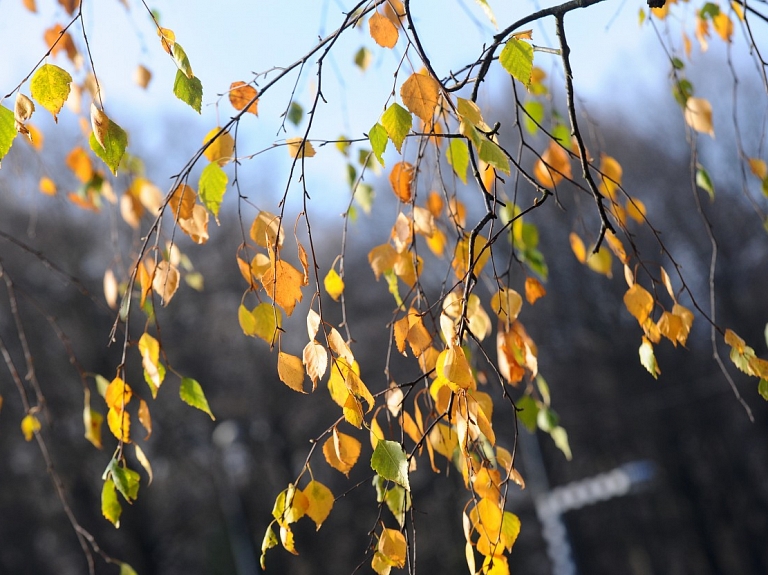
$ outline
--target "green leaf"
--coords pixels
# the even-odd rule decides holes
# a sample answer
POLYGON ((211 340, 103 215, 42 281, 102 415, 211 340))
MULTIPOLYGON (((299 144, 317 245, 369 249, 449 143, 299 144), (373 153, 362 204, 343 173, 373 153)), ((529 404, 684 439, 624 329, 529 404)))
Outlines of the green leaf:
POLYGON ((507 174, 511 173, 508 159, 500 147, 496 143, 485 137, 481 139, 481 141, 478 152, 479 158, 498 170, 507 174))
POLYGON ((201 81, 196 77, 188 78, 181 70, 177 70, 173 88, 173 92, 176 97, 193 108, 196 112, 201 113, 202 98, 203 94, 203 89, 201 81))
POLYGON ((399 292, 398 279, 395 270, 391 269, 384 272, 384 276, 388 284, 389 291, 393 296, 399 308, 403 306, 403 301, 399 292))
POLYGON ((671 60, 672 65, 674 69, 678 70, 682 70, 685 66, 684 62, 680 59, 674 56, 671 60))
POLYGON ((713 184, 709 175, 705 168, 699 164, 697 165, 696 178, 696 185, 706 191, 709 195, 712 202, 715 198, 715 192, 713 184))
POLYGON ((260 565, 263 570, 265 570, 265 559, 267 550, 278 545, 279 541, 271 525, 267 529, 264 536, 261 549, 262 553, 260 559, 260 565))
MULTIPOLYGON (((385 129, 389 137, 393 142, 399 153, 401 150, 402 144, 405 138, 412 126, 412 116, 410 112, 398 104, 394 102, 384 113, 381 118, 381 124, 385 129)), ((376 152, 375 146, 373 151, 376 152)))
POLYGON ((452 167, 454 171, 461 181, 466 185, 467 181, 466 171, 469 165, 469 155, 467 141, 461 138, 452 138, 446 151, 446 155, 448 162, 452 167))
POLYGON ((537 425, 539 429, 548 433, 558 426, 559 422, 559 418, 552 408, 548 408, 542 404, 543 405, 539 405, 539 410, 537 414, 537 425))
POLYGON ((768 401, 768 380, 764 379, 760 379, 758 386, 758 392, 764 400, 768 401))
POLYGON ((562 426, 557 426, 550 431, 550 434, 556 446, 562 451, 568 461, 572 460, 572 453, 570 448, 566 430, 562 426))
POLYGON ((120 571, 119 575, 137 575, 137 573, 129 564, 122 562, 120 564, 120 571))
POLYGON ((13 141, 16 136, 17 132, 15 128, 15 120, 13 112, 3 106, 0 106, 0 161, 7 154, 11 147, 13 141))
POLYGON ((673 85, 673 95, 675 99, 681 107, 685 108, 688 98, 693 95, 694 88, 690 81, 685 78, 681 79, 673 85))
POLYGON ((69 96, 72 79, 71 75, 63 69, 51 64, 43 64, 32 77, 30 84, 30 90, 32 97, 45 108, 50 111, 57 122, 57 115, 69 96))
POLYGON ((381 165, 384 166, 383 154, 387 148, 388 138, 387 130, 380 123, 376 123, 370 130, 368 136, 374 154, 381 165))
POLYGON ((406 454, 402 447, 398 442, 386 440, 379 440, 373 453, 371 459, 371 468, 377 473, 386 479, 394 482, 410 491, 408 476, 408 463, 406 454))
POLYGON ((113 524, 118 529, 120 525, 120 521, 119 521, 122 510, 122 508, 118 500, 114 481, 109 477, 104 483, 101 496, 101 508, 103 516, 113 524))
POLYGON ((374 188, 370 184, 361 183, 355 188, 354 195, 354 199, 367 216, 371 214, 373 201, 375 196, 374 188))
POLYGON ((700 10, 699 14, 702 19, 713 18, 720 14, 720 9, 718 5, 710 2, 707 2, 700 10))
POLYGON ((553 128, 551 132, 554 139, 558 141, 562 145, 567 148, 570 148, 571 137, 571 133, 570 128, 565 125, 561 123, 557 123, 553 128))
POLYGON ((410 509, 411 505, 411 498, 410 493, 400 486, 396 485, 385 493, 384 498, 383 498, 392 514, 393 514, 402 528, 405 522, 406 514, 410 509))
POLYGON ((92 131, 89 138, 90 147, 93 151, 109 168, 113 175, 116 175, 118 167, 128 144, 128 140, 126 132, 117 124, 110 119, 108 122, 108 126, 103 138, 104 142, 104 148, 96 139, 95 135, 92 131))
POLYGON ((195 78, 188 58, 183 48, 177 43, 173 43, 172 56, 179 70, 189 79, 195 78))
POLYGON ((539 128, 538 126, 542 123, 545 115, 545 109, 543 104, 536 100, 528 100, 523 106, 526 113, 523 117, 523 123, 526 130, 529 134, 534 135, 538 132, 539 128))
POLYGON ((537 424, 537 420, 539 408, 534 399, 528 395, 524 395, 516 401, 516 406, 518 410, 517 415, 518 419, 526 428, 530 432, 535 431, 537 424))
POLYGON ((477 4, 481 7, 483 11, 495 28, 497 25, 496 18, 487 1, 488 0, 475 0, 477 4))
POLYGON ((372 55, 370 51, 365 47, 361 47, 355 54, 354 58, 354 62, 363 72, 367 69, 372 61, 372 55))
POLYGON ((530 84, 532 68, 533 68, 533 47, 528 42, 511 38, 506 44, 499 57, 499 61, 504 69, 523 84, 527 88, 530 84))
POLYGON ((546 281, 548 277, 548 267, 543 254, 537 249, 530 248, 525 250, 521 255, 521 258, 531 271, 535 272, 544 281, 546 281))
POLYGON ((301 105, 294 101, 290 105, 287 116, 288 120, 296 126, 298 126, 302 119, 304 114, 304 111, 301 105))
POLYGON ((215 161, 204 168, 199 179, 199 197, 204 206, 218 219, 218 214, 228 182, 228 178, 226 174, 215 161))
POLYGON ((186 403, 203 411, 209 415, 213 421, 215 420, 201 386, 195 379, 185 377, 182 379, 179 394, 181 399, 186 403))
POLYGON ((643 341, 639 349, 640 362, 655 379, 657 379, 660 372, 655 356, 652 344, 643 336, 643 341))
POLYGON ((130 503, 137 498, 139 486, 140 477, 139 473, 126 467, 121 467, 118 463, 116 459, 111 459, 108 469, 115 486, 125 499, 130 503))

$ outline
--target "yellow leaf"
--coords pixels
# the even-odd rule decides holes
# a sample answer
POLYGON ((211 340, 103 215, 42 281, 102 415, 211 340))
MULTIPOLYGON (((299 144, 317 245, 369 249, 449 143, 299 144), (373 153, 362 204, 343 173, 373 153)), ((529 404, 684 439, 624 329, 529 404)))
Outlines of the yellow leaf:
POLYGON ((132 388, 120 378, 116 377, 109 384, 105 392, 105 401, 108 407, 109 408, 118 411, 124 410, 124 406, 130 402, 132 397, 132 388))
POLYGON ((148 485, 151 485, 153 478, 153 471, 149 460, 144 452, 139 445, 134 443, 134 449, 136 458, 142 466, 148 475, 148 485))
POLYGON ((21 429, 26 441, 31 441, 33 438, 35 433, 40 431, 41 427, 40 422, 36 416, 31 414, 27 414, 22 420, 21 425, 21 429))
POLYGON ((601 245, 597 253, 590 253, 587 259, 586 264, 589 268, 597 273, 604 275, 611 279, 612 275, 612 256, 610 250, 605 245, 601 245))
POLYGON ((468 389, 473 386, 474 382, 470 367, 462 348, 457 345, 453 345, 440 353, 437 361, 436 368, 438 378, 444 378, 452 390, 457 392, 461 389, 468 389))
POLYGON ((749 163, 750 169, 755 176, 762 180, 766 179, 768 176, 768 166, 765 161, 757 158, 750 158, 749 163))
POLYGON ((245 109, 246 113, 251 113, 258 116, 258 107, 257 90, 252 86, 248 85, 241 81, 237 81, 230 84, 229 97, 230 102, 235 109, 239 111, 245 109))
POLYGON ((625 305, 630 313, 637 319, 638 323, 642 326, 653 310, 654 304, 653 296, 639 284, 635 284, 628 289, 623 298, 625 305))
POLYGON ((401 20, 405 15, 405 11, 403 3, 401 0, 387 0, 384 5, 384 14, 395 26, 400 27, 401 25, 401 20))
POLYGON ((135 69, 133 78, 135 83, 140 87, 146 89, 152 77, 152 73, 149 69, 142 65, 138 65, 135 69))
POLYGON ((334 497, 330 489, 316 480, 313 480, 308 483, 303 492, 308 501, 308 505, 306 513, 316 524, 316 529, 319 530, 322 524, 331 512, 334 502, 334 497))
POLYGON ((331 268, 326 275, 324 279, 324 286, 326 291, 334 301, 338 301, 344 290, 345 285, 343 280, 335 270, 336 269, 331 268))
POLYGON ((522 298, 518 292, 511 288, 501 288, 491 299, 491 309, 503 322, 511 322, 515 320, 521 311, 522 305, 522 298))
POLYGON ((397 28, 387 17, 375 11, 369 20, 369 32, 374 41, 379 45, 386 48, 393 48, 398 41, 399 35, 397 28))
POLYGON ((65 163, 69 167, 80 182, 85 183, 89 182, 93 177, 94 172, 91 159, 87 152, 81 147, 78 146, 72 149, 65 159, 65 163))
POLYGON ((438 105, 440 90, 440 86, 438 82, 430 76, 419 73, 414 73, 405 81, 401 88, 400 93, 403 102, 408 109, 426 123, 430 122, 438 105))
POLYGON ((571 232, 569 236, 570 245, 572 250, 578 261, 582 264, 586 262, 586 249, 584 244, 580 237, 574 232, 571 232))
POLYGON ((686 103, 684 114, 685 120, 689 127, 698 132, 705 133, 714 138, 715 135, 712 121, 712 107, 708 100, 701 98, 689 97, 686 103))
POLYGON ((333 433, 332 437, 328 438, 323 445, 323 453, 329 465, 348 476, 349 472, 355 464, 359 457, 361 450, 361 443, 355 438, 340 432, 334 427, 333 433))
POLYGON ((159 263, 155 269, 152 281, 152 288, 161 298, 162 305, 166 306, 174 296, 178 288, 180 275, 176 267, 169 262, 164 260, 159 263))
POLYGON ((406 540, 402 533, 394 529, 384 528, 380 536, 377 548, 378 552, 388 559, 392 566, 399 568, 404 567, 405 563, 407 547, 406 540))
POLYGON ((146 440, 149 439, 152 433, 152 424, 150 412, 147 403, 142 399, 140 402, 138 412, 138 417, 139 421, 144 428, 146 430, 147 434, 144 439, 146 440))
POLYGON ((712 18, 713 27, 716 33, 726 42, 730 43, 734 28, 733 23, 729 16, 721 10, 717 15, 712 18))
POLYGON ((369 252, 368 257, 369 262, 377 280, 384 273, 392 270, 398 260, 398 254, 393 246, 387 243, 375 247, 369 252))
POLYGON ((395 322, 393 326, 393 330, 397 349, 401 354, 406 355, 405 349, 406 347, 406 339, 410 328, 407 316, 395 322))
POLYGON ((166 52, 170 55, 172 47, 176 40, 175 33, 170 29, 166 28, 158 27, 157 33, 161 40, 161 44, 166 52))
POLYGON ((286 550, 295 555, 299 555, 295 548, 294 536, 292 531, 288 527, 284 526, 280 526, 280 531, 279 529, 281 543, 286 550))
POLYGON ((470 513, 470 519, 473 528, 479 535, 476 547, 479 553, 486 556, 495 556, 500 555, 503 551, 503 547, 500 540, 503 517, 503 510, 499 507, 499 503, 487 498, 482 498, 477 503, 470 513))
POLYGON ((90 391, 87 387, 84 392, 85 396, 83 415, 84 431, 84 437, 98 449, 102 449, 101 431, 103 420, 103 416, 98 412, 92 409, 90 405, 90 391))
POLYGON ((305 347, 303 351, 302 360, 305 366, 307 374, 311 379, 314 391, 317 383, 324 375, 327 369, 328 359, 328 354, 325 348, 314 340, 311 340, 305 347))
POLYGON ((220 133, 223 128, 215 127, 203 138, 204 156, 211 162, 217 162, 219 166, 223 166, 230 162, 233 158, 234 146, 234 138, 227 132, 220 133), (215 140, 213 138, 218 134, 215 140))
POLYGON ((570 160, 568 153, 556 141, 550 141, 548 148, 544 152, 539 160, 534 164, 534 177, 544 186, 549 187, 553 187, 562 181, 563 178, 571 178, 572 174, 570 160))
POLYGON ((174 191, 169 200, 169 206, 174 219, 178 221, 180 219, 187 219, 192 217, 197 195, 191 187, 185 184, 180 184, 174 191))
MULTIPOLYGON (((469 257, 470 245, 469 236, 467 234, 457 242, 452 265, 457 278, 463 281, 469 270, 469 257)), ((483 235, 477 235, 475 239, 473 253, 474 266, 472 270, 475 276, 479 276, 490 256, 490 249, 485 249, 488 244, 488 240, 483 235)))
POLYGON ((525 281, 525 294, 527 302, 532 305, 540 298, 546 295, 546 290, 539 280, 533 277, 527 277, 525 281))
POLYGON ((685 307, 677 303, 675 303, 673 307, 672 312, 675 316, 680 318, 682 326, 677 335, 677 340, 681 345, 685 346, 689 334, 693 323, 694 317, 693 313, 685 307))
POLYGON ((32 146, 36 151, 40 151, 42 149, 44 141, 44 136, 42 132, 38 130, 35 126, 31 124, 27 124, 26 127, 27 132, 27 136, 32 146))
POLYGON ((393 192, 400 201, 404 203, 410 202, 412 198, 412 186, 414 175, 414 166, 407 162, 399 162, 393 166, 390 174, 389 179, 393 192))
POLYGON ((309 158, 315 156, 316 153, 311 143, 303 138, 299 137, 291 138, 286 140, 290 157, 295 158, 309 158))
POLYGON ((280 380, 293 390, 302 393, 306 393, 303 388, 303 384, 305 375, 304 368, 301 358, 281 351, 278 356, 278 373, 280 380))
POLYGON ((280 217, 269 212, 264 211, 260 211, 257 215, 252 224, 250 231, 250 236, 259 246, 273 250, 282 246, 284 241, 284 230, 282 226, 280 217))
POLYGON ((657 326, 661 335, 669 339, 674 345, 676 347, 681 333, 683 329, 683 324, 681 318, 665 310, 657 323, 657 326))
POLYGON ((442 196, 435 191, 431 191, 428 196, 427 201, 427 208, 434 218, 438 218, 441 216, 444 206, 444 202, 442 196))
POLYGON ((301 301, 303 296, 301 290, 303 283, 303 274, 283 260, 276 260, 265 272, 261 279, 262 284, 269 297, 273 299, 277 305, 283 308, 289 317, 292 313, 296 304, 301 301))
POLYGON ((600 170, 602 173, 602 178, 601 191, 614 202, 616 198, 616 191, 621 184, 623 171, 622 167, 615 158, 601 153, 601 163, 600 170))
POLYGON ((138 345, 142 360, 142 364, 145 378, 150 387, 153 397, 155 397, 160 386, 164 380, 165 370, 159 360, 160 346, 158 341, 148 333, 144 333, 141 337, 138 345))
MULTIPOLYGON (((355 363, 354 356, 349 346, 339 332, 334 328, 330 328, 327 338, 329 348, 341 358, 345 360, 348 365, 352 365, 355 363)), ((360 373, 358 369, 356 373, 360 373)))
POLYGON ((208 230, 209 212, 201 204, 195 204, 193 208, 192 217, 185 219, 179 219, 179 227, 196 243, 200 245, 205 244, 209 238, 208 230))
POLYGON ((446 235, 439 228, 435 228, 433 234, 427 238, 427 245, 430 250, 436 256, 442 258, 445 252, 447 241, 446 235))
POLYGON ((453 459, 454 450, 458 445, 458 437, 453 427, 439 423, 433 427, 429 434, 428 439, 436 452, 444 456, 450 461, 453 459))
POLYGON ((128 412, 110 408, 107 415, 107 420, 108 426, 113 435, 120 441, 126 443, 130 443, 130 417, 128 412))
POLYGON ((640 200, 636 198, 628 198, 626 205, 626 209, 627 215, 640 224, 644 223, 646 216, 646 208, 644 203, 640 200))

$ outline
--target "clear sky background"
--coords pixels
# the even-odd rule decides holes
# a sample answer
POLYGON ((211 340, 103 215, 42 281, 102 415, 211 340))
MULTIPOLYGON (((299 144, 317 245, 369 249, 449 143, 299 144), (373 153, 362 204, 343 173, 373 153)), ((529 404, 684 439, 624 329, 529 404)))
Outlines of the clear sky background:
MULTIPOLYGON (((316 0, 264 1, 220 0, 216 2, 156 0, 148 5, 159 12, 162 25, 174 30, 204 88, 202 118, 171 94, 176 67, 161 47, 153 24, 141 2, 130 0, 128 9, 118 0, 83 0, 86 30, 103 93, 106 113, 130 133, 129 151, 140 155, 149 151, 148 165, 162 166, 163 179, 176 172, 201 144, 206 133, 234 113, 224 95, 232 81, 251 81, 253 74, 293 63, 342 22, 342 11, 355 3, 348 0, 316 0), (153 78, 147 90, 138 89, 133 82, 134 69, 141 63, 152 71, 153 78)), ((591 114, 628 105, 624 113, 634 120, 638 114, 632 95, 649 92, 668 93, 668 64, 649 25, 639 26, 638 12, 646 3, 638 0, 609 0, 586 10, 572 12, 566 17, 577 96, 591 114)), ((402 39, 393 51, 377 47, 364 26, 343 36, 324 70, 323 91, 328 103, 320 106, 311 137, 333 139, 341 134, 358 138, 377 121, 393 88, 393 74, 406 46, 402 39), (374 53, 372 66, 364 74, 352 64, 355 51, 365 45, 374 53)), ((471 0, 413 0, 414 17, 435 69, 441 76, 477 58, 495 30, 477 3, 471 0)), ((44 28, 56 22, 66 24, 70 18, 55 0, 37 0, 38 14, 29 13, 19 0, 0 0, 0 34, 6 45, 4 61, 0 69, 0 94, 8 94, 34 67, 46 48, 42 35, 44 28)), ((259 117, 246 117, 241 126, 238 153, 255 153, 286 137, 303 135, 304 124, 280 134, 280 115, 284 112, 296 74, 261 100, 259 117)), ((501 27, 547 4, 531 1, 488 0, 501 27)), ((296 100, 305 107, 309 106, 316 86, 316 69, 312 59, 297 82, 296 100)), ((497 73, 480 100, 482 108, 500 104, 509 85, 504 73, 497 73)), ((314 168, 346 186, 341 155, 326 148, 322 164, 314 168)), ((533 25, 533 44, 556 48, 553 18, 533 25)), ((267 166, 274 175, 290 161, 282 150, 273 150, 253 162, 260 169, 267 166)), ((562 74, 559 56, 536 51, 535 63, 556 78, 560 87, 562 74)), ((38 110, 31 122, 50 132, 52 120, 45 110, 38 110)), ((79 22, 71 29, 77 45, 84 52, 79 22)), ((50 61, 69 69, 73 68, 62 53, 50 61)), ((64 112, 60 121, 64 125, 73 120, 73 114, 64 112)), ((420 68, 413 51, 410 62, 420 68)), ((12 109, 12 97, 2 103, 12 109)), ((702 60, 696 45, 694 58, 702 60)), ((28 82, 21 90, 29 94, 28 82)), ((82 80, 83 69, 74 78, 82 80)))

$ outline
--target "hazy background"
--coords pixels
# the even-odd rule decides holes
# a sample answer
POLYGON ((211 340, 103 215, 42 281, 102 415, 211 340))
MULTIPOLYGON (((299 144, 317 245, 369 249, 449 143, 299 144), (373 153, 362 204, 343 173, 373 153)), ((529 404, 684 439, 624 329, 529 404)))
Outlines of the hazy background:
MULTIPOLYGON (((507 508, 522 517, 523 531, 510 557, 511 572, 553 574, 533 498, 554 488, 641 460, 653 465, 654 478, 632 493, 564 514, 574 564, 580 574, 760 574, 768 572, 768 441, 768 415, 753 381, 731 370, 757 421, 750 423, 712 359, 707 326, 698 317, 686 350, 663 343, 655 348, 663 375, 655 382, 638 363, 639 327, 623 308, 621 272, 614 264, 615 281, 591 273, 574 259, 567 242, 577 217, 590 223, 590 205, 565 187, 558 198, 533 214, 550 269, 548 295, 520 317, 539 346, 540 367, 552 390, 553 406, 568 432, 575 459, 568 463, 545 434, 521 438, 520 468, 529 483, 525 491, 513 490, 507 508)), ((100 453, 82 438, 82 383, 37 305, 56 318, 86 372, 112 377, 121 351, 106 344, 114 313, 85 296, 29 254, 7 242, 0 243, 1 262, 21 294, 21 311, 54 425, 44 431, 77 517, 110 554, 130 563, 141 575, 251 573, 276 494, 297 476, 314 438, 337 417, 338 409, 323 390, 307 398, 291 392, 276 378, 276 359, 263 342, 243 337, 235 315, 245 286, 233 259, 240 237, 233 193, 207 246, 199 248, 182 238, 180 245, 206 279, 202 294, 183 286, 172 305, 159 313, 173 367, 203 383, 217 422, 181 403, 170 379, 152 406, 154 435, 143 444, 156 475, 148 488, 143 474, 138 502, 125 508, 117 531, 99 514, 100 476, 109 460, 111 443, 100 453)), ((117 1, 86 5, 86 21, 108 113, 130 132, 132 151, 144 153, 148 174, 162 189, 212 127, 232 113, 227 103, 211 106, 231 82, 296 59, 338 20, 338 2, 301 3, 301 19, 295 3, 158 3, 163 25, 174 29, 206 91, 202 119, 171 96, 174 66, 160 51, 147 17, 134 2, 128 14, 117 1), (148 91, 137 93, 127 84, 138 61, 156 73, 148 91)), ((589 138, 590 150, 611 152, 624 166, 624 187, 645 202, 666 245, 678 259, 698 301, 706 302, 710 244, 695 207, 683 120, 666 84, 669 66, 648 28, 637 29, 637 6, 608 3, 569 19, 579 105, 602 131, 602 139, 589 138)), ((99 303, 104 267, 131 263, 113 261, 113 247, 128 251, 137 238, 111 205, 97 216, 75 208, 62 196, 47 198, 37 192, 38 171, 59 170, 54 160, 42 160, 19 140, 0 170, 0 230, 23 241, 84 283, 99 303)), ((6 370, 0 373, 0 573, 83 573, 85 560, 52 488, 37 446, 24 442, 18 427, 24 412, 6 370)), ((701 139, 702 158, 715 180, 717 202, 704 204, 720 243, 717 274, 719 324, 733 328, 765 357, 764 329, 768 316, 765 230, 744 196, 729 116, 715 117, 716 141, 701 139)), ((312 471, 338 495, 361 483, 338 502, 319 533, 305 520, 296 525, 297 558, 275 548, 267 556, 268 573, 351 573, 361 561, 370 570, 365 554, 378 515, 365 450, 348 481, 317 458, 312 471)), ((375 284, 366 257, 370 248, 385 241, 397 207, 384 178, 367 180, 378 190, 373 218, 361 214, 347 241, 346 303, 363 379, 374 391, 385 388, 384 354, 393 304, 384 282, 375 284)), ((465 572, 460 513, 468 497, 455 468, 436 477, 422 461, 413 477, 418 569, 428 572, 465 572)), ((377 120, 392 82, 391 67, 398 56, 378 53, 372 69, 362 76, 348 61, 367 36, 362 30, 338 55, 324 82, 329 103, 316 137, 361 134, 377 120), (342 89, 332 88, 334 74, 345 80, 342 89)), ((349 199, 341 154, 323 149, 308 173, 319 264, 328 267, 340 250, 339 214, 349 199)), ((446 42, 434 64, 443 73, 482 43, 482 14, 472 4, 425 2, 417 7, 429 25, 428 42, 466 36, 466 42, 446 42)), ((0 92, 9 92, 44 53, 42 41, 18 33, 41 25, 19 6, 3 2, 0 11, 9 15, 2 33, 18 36, 18 56, 0 70, 0 92)), ((261 208, 273 210, 286 185, 287 156, 280 149, 242 165, 248 194, 261 208)), ((278 117, 288 93, 274 92, 242 132, 242 148, 255 153, 280 138, 278 117)), ((757 149, 765 117, 760 88, 745 80, 739 88, 743 104, 738 108, 746 144, 757 149)), ((63 113, 57 130, 40 109, 32 120, 47 132, 46 152, 62 158, 80 138, 73 113, 63 113)), ((701 96, 730 99, 731 77, 712 77, 707 67, 725 63, 716 41, 708 54, 693 54, 705 71, 691 78, 701 96)), ((482 102, 503 125, 509 124, 509 80, 498 76, 482 102)), ((0 333, 19 364, 23 365, 5 293, 1 296, 0 333)), ((652 238, 639 232, 635 240, 649 262, 664 262, 652 238)), ((501 22, 512 21, 523 9, 492 4, 501 22)), ((298 323, 283 343, 296 353, 304 332, 298 323)), ((310 100, 314 70, 299 81, 302 104, 310 100)), ((413 365, 395 361, 394 379, 413 379, 413 365)), ((537 63, 557 77, 557 58, 537 53, 537 63)), ((505 429, 500 410, 495 420, 501 443, 510 446, 511 429, 505 429)), ((536 44, 554 45, 552 30, 534 30, 536 44)), ((40 1, 46 26, 57 7, 40 1)), ((128 381, 142 381, 138 364, 131 362, 128 381)), ((99 574, 118 571, 97 561, 99 574)), ((294 315, 300 319, 306 311, 306 300, 294 315)))

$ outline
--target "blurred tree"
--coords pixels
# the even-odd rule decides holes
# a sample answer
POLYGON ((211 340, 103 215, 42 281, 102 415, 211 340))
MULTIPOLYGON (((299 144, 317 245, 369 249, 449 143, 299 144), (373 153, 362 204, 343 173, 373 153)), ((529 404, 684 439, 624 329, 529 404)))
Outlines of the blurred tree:
MULTIPOLYGON (((437 512, 424 523, 417 519, 425 486, 437 491, 432 475, 456 470, 468 495, 445 506, 455 523, 451 541, 465 539, 463 558, 473 573, 508 574, 508 554, 520 534, 521 520, 506 504, 526 479, 516 463, 519 428, 543 431, 567 460, 572 457, 571 439, 545 377, 570 347, 588 351, 573 360, 610 371, 610 356, 596 359, 613 341, 594 326, 634 330, 641 365, 656 379, 662 372, 663 342, 685 348, 692 333, 705 339, 745 419, 755 419, 719 353, 726 348, 734 367, 755 379, 758 393, 768 399, 768 364, 746 343, 759 336, 752 327, 724 322, 718 308, 718 245, 709 202, 751 205, 753 230, 738 216, 719 220, 743 248, 764 227, 768 169, 760 155, 764 125, 744 116, 733 59, 723 67, 716 89, 733 86, 731 130, 717 129, 740 172, 741 195, 721 192, 698 138, 715 135, 715 117, 727 115, 695 92, 689 71, 693 34, 703 51, 711 38, 735 51, 735 28, 764 88, 758 96, 765 105, 768 81, 755 28, 766 26, 766 15, 747 3, 666 5, 639 14, 666 51, 679 122, 678 137, 688 145, 690 204, 682 216, 664 188, 657 195, 629 185, 631 160, 623 162, 579 104, 573 83, 573 57, 567 37, 565 20, 602 0, 575 1, 533 11, 487 37, 474 58, 438 71, 424 37, 436 14, 419 14, 408 0, 344 2, 337 27, 297 60, 231 83, 216 100, 217 121, 162 192, 144 168, 150 158, 115 120, 131 113, 106 104, 83 2, 60 0, 56 21, 41 25, 48 49, 4 99, 15 98, 12 108, 0 105, 0 154, 22 182, 87 212, 118 213, 123 223, 82 213, 83 241, 100 249, 80 251, 53 233, 66 228, 32 220, 39 236, 20 228, 21 218, 7 218, 0 237, 32 266, 1 266, 7 299, 0 350, 10 375, 1 397, 15 397, 12 418, 28 441, 36 440, 61 505, 93 574, 100 563, 119 565, 122 575, 143 571, 105 552, 99 525, 86 525, 61 475, 95 463, 84 451, 54 466, 58 443, 81 432, 94 447, 113 451, 92 470, 101 480, 101 513, 115 526, 142 521, 122 506, 150 496, 182 513, 184 531, 206 530, 204 506, 221 508, 226 528, 210 553, 198 547, 185 558, 191 569, 204 557, 230 557, 235 569, 248 573, 256 562, 242 496, 232 497, 232 485, 275 500, 261 547, 262 569, 272 546, 298 554, 295 534, 328 522, 355 527, 355 541, 375 572, 385 575, 394 567, 416 571, 417 533, 439 521, 437 512), (376 94, 382 109, 357 134, 337 137, 339 125, 322 117, 331 90, 326 65, 345 56, 369 76, 372 59, 389 50, 397 52, 393 90, 376 94), (339 157, 349 185, 334 248, 318 230, 325 206, 324 158, 339 157), (289 154, 284 191, 271 206, 246 194, 256 177, 245 167, 258 156, 282 150, 289 154), (77 395, 45 385, 61 369, 34 359, 54 336, 83 383, 77 395), (60 126, 36 127, 31 121, 37 107, 79 119, 83 135, 61 155, 42 136, 55 138, 60 126), (566 242, 578 263, 627 287, 601 282, 577 297, 574 281, 547 283, 574 262, 558 256, 566 242), (575 328, 590 336, 578 343, 561 336, 566 322, 536 323, 537 311, 548 305, 571 307, 588 301, 575 328), (202 439, 211 429, 180 425, 174 395, 210 416, 224 412, 230 420, 216 427, 213 445, 202 439), (78 291, 93 310, 112 309, 111 329, 82 310, 59 317, 73 291, 51 300, 50 277, 78 291), (512 82, 504 116, 477 102, 494 73, 504 73, 512 82), (260 106, 278 117, 284 140, 245 140, 260 106), (368 515, 335 505, 350 489, 373 484, 368 515), (180 482, 165 482, 156 495, 139 486, 169 473, 170 452, 185 454, 180 482), (351 224, 369 216, 367 264, 357 256, 351 224), (266 370, 286 388, 232 386, 266 370), (82 423, 58 422, 58 409, 76 400, 82 407, 82 423), (555 47, 537 46, 530 24, 554 27, 555 47), (391 199, 374 198, 372 176, 386 167, 391 199), (236 261, 241 287, 233 289, 220 261, 236 261), (262 339, 265 354, 254 360, 244 336, 262 339), (345 40, 361 25, 369 35, 351 50, 345 40), (198 249, 225 255, 212 264, 189 254, 198 249), (81 278, 101 277, 103 299, 81 278), (558 62, 557 74, 546 75, 540 59, 558 62), (691 265, 702 253, 710 262, 703 273, 691 265), (295 451, 297 437, 312 440, 309 451, 295 451), (336 490, 336 471, 350 478, 348 487, 336 490), (108 334, 112 345, 106 354, 94 345, 108 334), (209 404, 212 382, 228 382, 209 404), (16 135, 29 138, 33 150, 17 148, 16 135), (211 215, 223 231, 211 240, 211 215), (286 101, 271 102, 284 84, 286 101), (313 90, 299 87, 314 72, 313 90), (234 195, 236 211, 222 207, 234 195), (331 392, 312 394, 320 382, 331 392), (176 490, 196 503, 186 507, 176 490), (68 434, 49 433, 56 423, 68 434)), ((204 87, 174 30, 143 2, 140 7, 177 72, 169 91, 200 114, 204 87)), ((137 527, 136 554, 150 556, 157 534, 137 527)), ((140 65, 134 75, 140 90, 147 87, 152 72, 140 65)), ((489 2, 477 0, 492 26, 498 25, 489 2)), ((22 198, 8 209, 24 215, 31 204, 22 198)), ((336 540, 328 537, 341 556, 350 539, 336 540)), ((634 109, 644 122, 667 118, 634 109)), ((657 172, 674 163, 661 155, 657 172)))

